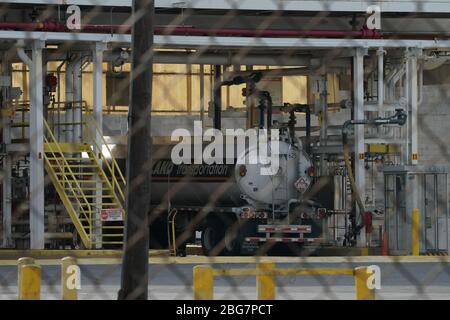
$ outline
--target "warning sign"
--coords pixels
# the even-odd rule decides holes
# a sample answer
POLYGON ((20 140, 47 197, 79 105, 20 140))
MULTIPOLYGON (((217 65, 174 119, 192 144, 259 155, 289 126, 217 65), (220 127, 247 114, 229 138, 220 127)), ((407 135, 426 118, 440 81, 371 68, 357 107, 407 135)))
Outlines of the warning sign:
POLYGON ((308 182, 302 177, 300 177, 295 183, 294 185, 297 190, 301 193, 305 192, 309 186, 309 182, 308 182))
POLYGON ((122 210, 118 208, 116 209, 101 209, 100 212, 101 221, 123 221, 123 217, 122 210))

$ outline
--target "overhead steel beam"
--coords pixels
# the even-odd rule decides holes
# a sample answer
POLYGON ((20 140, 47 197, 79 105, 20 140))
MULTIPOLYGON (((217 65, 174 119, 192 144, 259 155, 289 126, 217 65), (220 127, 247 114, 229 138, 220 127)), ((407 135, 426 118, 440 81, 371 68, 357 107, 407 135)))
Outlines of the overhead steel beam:
MULTIPOLYGON (((282 50, 299 48, 306 49, 319 49, 354 48, 358 47, 363 48, 403 48, 414 47, 422 49, 450 49, 450 40, 421 40, 411 39, 405 40, 383 39, 335 39, 313 38, 264 38, 242 37, 220 37, 198 36, 169 36, 155 35, 155 48, 162 48, 222 48, 232 49, 247 48, 264 49, 269 48, 282 50)), ((88 33, 41 32, 9 31, 3 29, 0 33, 0 40, 40 40, 52 43, 67 42, 92 42, 115 43, 125 46, 129 46, 131 39, 131 35, 120 34, 112 35, 108 34, 88 33)))
MULTIPOLYGON (((392 0, 376 1, 364 0, 360 1, 350 0, 323 0, 319 1, 305 0, 286 0, 282 1, 264 0, 246 0, 242 1, 236 0, 232 1, 208 0, 155 0, 155 8, 181 8, 204 9, 227 10, 246 10, 269 11, 279 10, 294 11, 306 11, 319 12, 323 11, 338 12, 366 12, 367 8, 372 5, 379 5, 383 12, 401 12, 410 13, 414 12, 425 13, 433 13, 450 12, 450 8, 445 1, 435 0, 423 0, 419 1, 409 0, 392 0)), ((53 5, 69 5, 73 4, 83 6, 124 7, 131 7, 132 0, 10 0, 5 3, 16 4, 53 5)))

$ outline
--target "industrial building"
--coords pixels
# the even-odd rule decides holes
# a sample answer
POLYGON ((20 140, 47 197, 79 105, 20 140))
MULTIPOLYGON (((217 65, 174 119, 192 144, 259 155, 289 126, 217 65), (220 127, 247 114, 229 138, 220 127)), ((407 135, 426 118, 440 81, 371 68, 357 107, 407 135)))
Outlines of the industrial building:
MULTIPOLYGON (((353 1, 349 0, 301 1, 246 0, 242 1, 194 1, 156 0, 155 11, 151 115, 152 161, 149 195, 150 249, 169 249, 173 255, 186 255, 186 245, 200 245, 205 255, 265 255, 285 244, 289 255, 325 254, 331 252, 346 255, 357 250, 375 255, 447 254, 449 249, 448 222, 449 108, 450 2, 437 0, 415 1, 353 1), (258 173, 266 164, 237 162, 251 152, 252 146, 236 147, 236 139, 227 140, 231 130, 268 129, 279 137, 270 136, 269 149, 279 146, 279 168, 267 176, 258 173), (173 138, 175 129, 198 137, 199 128, 203 160, 184 154, 185 163, 173 163, 173 149, 182 137, 173 138), (204 157, 208 142, 220 132, 224 134, 223 148, 231 144, 231 159, 224 154, 222 163, 204 157)), ((127 142, 132 71, 131 0, 70 0, 66 1, 14 0, 0 3, 0 35, 1 178, 1 249, 121 249, 124 242, 127 188, 127 142)), ((209 155, 219 159, 218 149, 209 155)))

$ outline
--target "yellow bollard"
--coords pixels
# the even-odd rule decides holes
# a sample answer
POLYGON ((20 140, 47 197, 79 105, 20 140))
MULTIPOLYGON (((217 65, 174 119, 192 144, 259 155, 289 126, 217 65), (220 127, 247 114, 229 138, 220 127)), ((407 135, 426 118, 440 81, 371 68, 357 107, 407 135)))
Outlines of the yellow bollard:
POLYGON ((193 286, 194 300, 213 300, 213 268, 209 266, 195 266, 193 269, 193 286))
POLYGON ((20 270, 21 266, 26 265, 30 265, 35 264, 35 260, 33 258, 29 257, 23 257, 18 259, 17 268, 18 266, 18 288, 22 287, 21 286, 21 275, 20 270))
POLYGON ((19 266, 19 279, 20 279, 18 288, 19 292, 18 299, 21 300, 40 300, 41 278, 41 270, 40 266, 33 264, 27 264, 19 266))
POLYGON ((257 300, 275 300, 276 290, 275 275, 271 274, 271 275, 258 274, 261 273, 274 271, 275 267, 275 263, 258 263, 257 266, 257 274, 256 278, 257 284, 257 300))
POLYGON ((373 273, 368 273, 368 268, 366 267, 358 267, 354 269, 355 284, 356 296, 356 300, 375 300, 375 289, 370 289, 368 285, 369 279, 369 278, 372 274, 373 273))
POLYGON ((61 296, 62 300, 77 300, 78 296, 77 293, 80 283, 80 277, 76 259, 72 257, 66 257, 61 260, 61 296))
POLYGON ((411 222, 412 228, 412 235, 411 239, 412 243, 412 255, 415 256, 419 256, 420 254, 420 212, 418 208, 414 208, 412 212, 412 218, 411 222))

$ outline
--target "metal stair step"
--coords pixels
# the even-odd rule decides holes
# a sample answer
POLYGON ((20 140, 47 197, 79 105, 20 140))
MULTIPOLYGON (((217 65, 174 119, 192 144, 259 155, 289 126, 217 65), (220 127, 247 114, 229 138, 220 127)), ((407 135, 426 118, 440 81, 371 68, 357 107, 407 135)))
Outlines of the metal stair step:
POLYGON ((100 198, 114 198, 114 195, 85 195, 81 194, 79 195, 66 195, 70 198, 85 198, 89 199, 100 198))
POLYGON ((122 241, 101 241, 99 242, 93 241, 92 244, 124 244, 124 242, 122 241))
POLYGON ((76 182, 81 183, 79 182, 84 183, 93 183, 102 182, 106 183, 109 181, 107 180, 101 179, 103 180, 69 180, 59 181, 62 183, 74 183, 76 182))
MULTIPOLYGON (((86 191, 95 191, 99 190, 108 191, 112 191, 112 189, 108 187, 103 188, 87 187, 83 187, 82 189, 86 191)), ((64 188, 64 190, 72 190, 75 188, 64 188)))
MULTIPOLYGON (((97 174, 93 172, 73 172, 71 174, 70 172, 69 174, 72 175, 72 174, 73 173, 73 175, 76 176, 93 176, 97 174)), ((68 173, 67 172, 57 172, 54 174, 59 175, 67 175, 68 173)))
POLYGON ((116 230, 120 229, 124 229, 124 228, 123 224, 122 226, 114 226, 110 225, 112 226, 92 226, 92 229, 116 229, 116 230))

